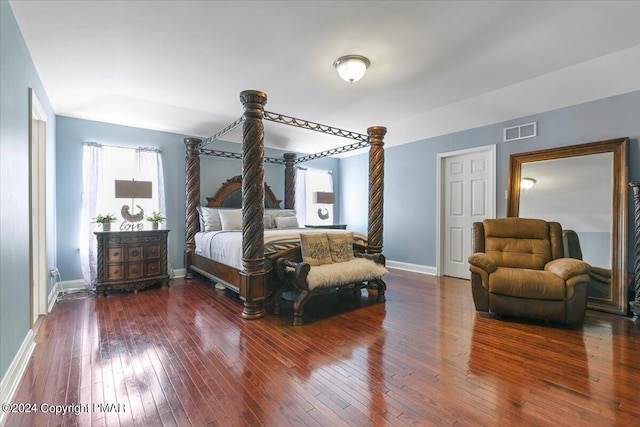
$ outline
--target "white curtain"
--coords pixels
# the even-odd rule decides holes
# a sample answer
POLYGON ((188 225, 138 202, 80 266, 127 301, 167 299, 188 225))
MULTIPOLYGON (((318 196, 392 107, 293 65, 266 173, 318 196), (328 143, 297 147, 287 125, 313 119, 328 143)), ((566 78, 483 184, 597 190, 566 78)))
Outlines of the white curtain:
MULTIPOLYGON (((158 200, 159 211, 166 215, 165 191, 161 153, 158 149, 138 148, 139 169, 143 171, 151 170, 155 170, 155 183, 157 184, 152 186, 153 195, 153 199, 158 200)), ((166 221, 159 223, 159 228, 166 229, 166 221)))
MULTIPOLYGON (((151 215, 152 211, 159 211, 166 217, 166 209, 163 170, 161 152, 155 148, 132 148, 103 146, 97 143, 85 143, 83 150, 83 188, 80 245, 80 257, 84 283, 87 288, 92 288, 92 284, 97 275, 97 251, 96 236, 92 233, 98 229, 92 221, 99 214, 115 213, 119 217, 122 200, 115 199, 114 190, 114 180, 119 179, 127 180, 131 179, 152 181, 152 198, 139 202, 145 206, 145 217, 151 215)), ((166 220, 158 226, 166 228, 166 220)), ((173 275, 172 269, 169 263, 169 273, 173 275)), ((143 223, 146 228, 150 224, 143 223)))
POLYGON ((314 170, 301 168, 297 168, 296 173, 296 198, 295 200, 296 214, 298 221, 301 226, 305 224, 313 225, 328 224, 333 224, 333 206, 326 205, 322 205, 314 203, 314 192, 333 192, 333 181, 331 171, 321 170, 314 170), (328 209, 329 215, 328 219, 321 219, 317 213, 319 209, 328 209))
MULTIPOLYGON (((150 170, 155 170, 155 179, 154 181, 156 185, 152 186, 152 190, 153 194, 152 198, 158 201, 158 209, 167 218, 167 214, 165 198, 165 190, 163 169, 161 151, 153 148, 138 148, 139 162, 139 169, 143 171, 150 170)), ((168 273, 171 277, 175 276, 172 267, 170 258, 168 255, 167 260, 168 273)), ((166 229, 168 218, 165 221, 158 223, 159 229, 166 229)), ((172 246, 170 244, 172 236, 169 234, 167 238, 168 240, 167 244, 168 248, 172 246)))
POLYGON ((102 145, 95 143, 85 143, 83 147, 83 179, 82 202, 80 232, 80 258, 84 283, 87 288, 92 287, 92 283, 96 276, 96 259, 97 245, 92 221, 96 216, 99 196, 102 192, 102 181, 103 150, 102 145))

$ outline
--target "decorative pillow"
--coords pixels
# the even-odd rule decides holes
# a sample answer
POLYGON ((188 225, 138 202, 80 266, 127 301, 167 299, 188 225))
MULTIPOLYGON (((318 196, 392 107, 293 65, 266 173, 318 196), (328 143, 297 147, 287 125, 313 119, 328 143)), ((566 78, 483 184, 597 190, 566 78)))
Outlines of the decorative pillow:
POLYGON ((349 233, 327 233, 332 261, 336 263, 345 262, 354 258, 353 249, 353 232, 349 233))
POLYGON ((296 217, 294 216, 290 216, 286 217, 277 217, 275 218, 276 228, 280 229, 284 229, 299 228, 299 225, 296 217))
POLYGON ((207 207, 199 207, 198 210, 200 214, 200 226, 201 231, 209 232, 210 231, 220 231, 222 228, 221 222, 219 214, 219 209, 215 208, 207 207))
POLYGON ((310 264, 311 266, 315 266, 332 263, 332 260, 330 252, 328 238, 326 233, 319 233, 317 234, 300 234, 301 242, 301 249, 303 261, 310 264))
POLYGON ((228 209, 226 210, 220 210, 219 213, 221 224, 221 229, 226 231, 229 230, 242 230, 242 209, 228 209))
POLYGON ((263 217, 264 229, 269 229, 273 228, 271 226, 272 220, 270 215, 265 214, 263 217))

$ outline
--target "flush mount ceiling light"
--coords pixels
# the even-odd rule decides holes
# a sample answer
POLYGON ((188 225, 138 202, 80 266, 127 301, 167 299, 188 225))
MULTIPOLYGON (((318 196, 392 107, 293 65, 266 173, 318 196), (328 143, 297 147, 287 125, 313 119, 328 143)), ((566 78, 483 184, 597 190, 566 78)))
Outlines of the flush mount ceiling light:
POLYGON ((521 179, 521 188, 526 190, 532 188, 537 181, 535 179, 527 177, 521 179))
POLYGON ((370 63, 369 59, 360 55, 346 55, 335 60, 334 67, 342 79, 350 83, 357 81, 363 77, 370 63))

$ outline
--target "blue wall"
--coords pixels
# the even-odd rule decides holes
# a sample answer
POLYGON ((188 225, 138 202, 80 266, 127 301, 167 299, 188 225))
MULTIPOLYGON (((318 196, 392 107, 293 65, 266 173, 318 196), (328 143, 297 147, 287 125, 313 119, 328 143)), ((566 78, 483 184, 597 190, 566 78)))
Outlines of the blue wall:
MULTIPOLYGON (((185 146, 183 142, 185 135, 176 134, 65 117, 57 117, 57 155, 58 161, 57 174, 58 196, 57 247, 58 267, 64 281, 78 280, 82 278, 78 248, 81 208, 82 178, 82 144, 86 141, 93 141, 108 145, 131 147, 145 146, 158 148, 162 151, 167 211, 167 228, 171 230, 169 240, 169 257, 173 268, 184 268, 185 196, 185 146)), ((227 179, 241 174, 242 164, 240 160, 215 157, 201 156, 201 202, 206 203, 206 196, 211 197, 227 179)), ((284 166, 265 163, 265 179, 279 199, 284 199, 284 166)), ((339 181, 339 161, 335 159, 322 159, 306 163, 306 167, 333 170, 335 179, 339 181)), ((208 147, 223 151, 240 152, 242 147, 238 144, 223 141, 215 143, 208 147)), ((265 149, 266 157, 282 158, 284 151, 265 149)))
MULTIPOLYGON (((497 144, 496 195, 497 202, 496 211, 498 217, 506 216, 506 200, 504 196, 507 189, 509 159, 511 154, 515 153, 630 136, 629 181, 640 180, 640 156, 639 151, 640 121, 637 116, 640 109, 640 91, 596 101, 451 134, 427 139, 386 149, 385 158, 384 251, 387 259, 429 267, 436 267, 437 163, 437 154, 493 144, 497 144), (503 128, 534 121, 538 124, 538 137, 503 143, 503 128)), ((367 176, 367 154, 341 159, 343 207, 341 220, 358 226, 359 231, 366 232, 367 203, 362 193, 361 184, 351 185, 367 176)), ((633 268, 633 200, 630 195, 629 218, 629 269, 633 268)), ((393 129, 389 129, 385 141, 393 141, 393 129)))
POLYGON ((29 87, 33 89, 47 116, 47 197, 47 250, 49 265, 54 266, 56 261, 55 244, 55 158, 54 154, 56 121, 50 104, 7 0, 0 0, 0 231, 0 338, 0 379, 3 378, 31 327, 30 315, 31 309, 30 289, 29 160, 29 87))

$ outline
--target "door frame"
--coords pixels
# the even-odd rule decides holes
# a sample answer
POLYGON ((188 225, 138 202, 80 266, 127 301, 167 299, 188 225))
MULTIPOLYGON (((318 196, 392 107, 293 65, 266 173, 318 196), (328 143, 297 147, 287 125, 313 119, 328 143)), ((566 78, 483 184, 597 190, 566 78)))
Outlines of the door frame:
POLYGON ((30 270, 31 318, 32 326, 36 324, 39 316, 48 314, 48 298, 47 294, 49 279, 47 232, 46 172, 47 154, 47 142, 46 138, 47 116, 33 89, 29 87, 29 208, 30 215, 29 219, 30 237, 30 270), (40 138, 38 130, 34 129, 34 121, 45 123, 40 138))
POLYGON ((497 167, 496 162, 496 144, 489 145, 441 153, 437 154, 437 205, 436 226, 437 230, 436 249, 436 276, 442 276, 444 258, 443 251, 447 249, 444 244, 444 236, 445 232, 444 227, 444 203, 446 191, 443 187, 445 182, 444 176, 445 170, 444 166, 446 159, 470 154, 486 152, 490 154, 492 158, 493 167, 489 174, 491 189, 493 187, 492 198, 490 205, 491 211, 487 217, 492 218, 496 218, 496 171, 497 167))

